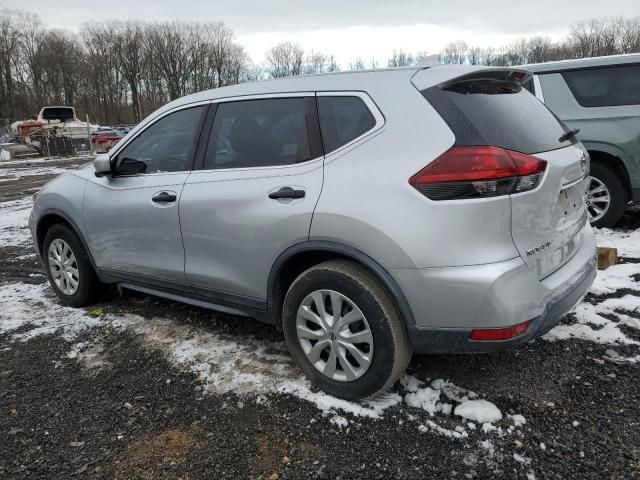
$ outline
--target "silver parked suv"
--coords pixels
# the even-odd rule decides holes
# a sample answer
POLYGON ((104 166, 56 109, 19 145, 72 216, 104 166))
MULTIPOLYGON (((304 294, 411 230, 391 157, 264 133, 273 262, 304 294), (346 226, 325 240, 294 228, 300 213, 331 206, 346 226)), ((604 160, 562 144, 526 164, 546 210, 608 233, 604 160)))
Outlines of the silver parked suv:
POLYGON ((293 359, 314 383, 331 394, 350 399, 373 395, 390 387, 404 371, 413 352, 484 352, 514 346, 546 332, 583 297, 595 277, 595 243, 582 198, 588 180, 589 160, 580 142, 522 85, 531 79, 527 71, 455 66, 320 75, 245 84, 203 92, 174 101, 151 115, 91 166, 66 173, 41 188, 29 221, 37 251, 46 265, 50 283, 63 302, 78 307, 92 302, 106 283, 225 312, 257 318, 282 328, 293 359))

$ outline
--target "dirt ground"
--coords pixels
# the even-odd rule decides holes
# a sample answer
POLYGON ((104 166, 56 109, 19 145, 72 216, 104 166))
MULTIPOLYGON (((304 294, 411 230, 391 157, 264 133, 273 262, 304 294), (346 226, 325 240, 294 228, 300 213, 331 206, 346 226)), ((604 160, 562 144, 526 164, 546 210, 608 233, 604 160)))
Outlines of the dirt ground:
MULTIPOLYGON (((576 478, 613 479, 640 478, 640 362, 632 360, 640 353, 640 258, 626 256, 618 269, 625 272, 623 287, 589 293, 583 311, 596 313, 585 324, 579 314, 567 315, 561 327, 576 333, 565 339, 538 339, 514 351, 482 355, 415 355, 405 378, 388 396, 372 403, 337 402, 307 384, 289 358, 278 331, 257 322, 132 293, 110 298, 89 309, 77 311, 59 306, 28 241, 1 242, 0 246, 0 478, 94 479, 307 478, 469 478, 576 478), (493 425, 475 423, 443 410, 434 411, 410 405, 411 381, 421 382, 419 392, 440 394, 440 405, 459 403, 455 395, 478 396, 499 407, 504 418, 493 425), (593 332, 615 331, 618 340, 596 341, 593 332), (456 387, 432 383, 436 378, 449 381, 456 387)), ((10 205, 30 195, 59 168, 73 168, 87 160, 74 159, 47 164, 51 171, 29 175, 37 166, 9 166, 0 185, 0 204, 10 205)), ((640 228, 640 212, 632 209, 615 232, 632 232, 640 228)))

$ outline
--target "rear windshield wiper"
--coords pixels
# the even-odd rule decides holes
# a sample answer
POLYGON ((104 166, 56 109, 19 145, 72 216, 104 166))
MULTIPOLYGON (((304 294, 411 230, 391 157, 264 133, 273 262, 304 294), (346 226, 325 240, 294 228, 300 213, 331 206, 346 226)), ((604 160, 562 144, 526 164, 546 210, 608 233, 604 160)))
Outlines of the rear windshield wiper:
POLYGON ((563 134, 558 140, 559 143, 562 143, 575 137, 580 131, 580 129, 572 129, 563 134))

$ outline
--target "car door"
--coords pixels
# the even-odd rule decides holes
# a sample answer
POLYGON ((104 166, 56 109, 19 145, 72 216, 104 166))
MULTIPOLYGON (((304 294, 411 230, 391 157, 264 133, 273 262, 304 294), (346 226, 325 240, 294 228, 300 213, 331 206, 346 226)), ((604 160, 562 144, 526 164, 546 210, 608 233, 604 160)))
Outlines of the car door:
POLYGON ((114 154, 112 161, 116 174, 91 179, 85 193, 83 214, 88 237, 98 268, 121 277, 146 277, 185 283, 184 266, 184 252, 181 236, 178 205, 185 181, 191 170, 204 117, 208 108, 208 104, 177 109, 163 115, 154 121, 114 154))
POLYGON ((201 169, 193 171, 186 181, 180 205, 180 213, 185 251, 185 270, 188 281, 194 285, 208 290, 208 294, 221 300, 242 305, 262 305, 266 297, 268 275, 275 259, 288 247, 307 240, 314 208, 320 195, 323 179, 323 159, 314 93, 298 93, 226 100, 215 104, 215 115, 201 169))

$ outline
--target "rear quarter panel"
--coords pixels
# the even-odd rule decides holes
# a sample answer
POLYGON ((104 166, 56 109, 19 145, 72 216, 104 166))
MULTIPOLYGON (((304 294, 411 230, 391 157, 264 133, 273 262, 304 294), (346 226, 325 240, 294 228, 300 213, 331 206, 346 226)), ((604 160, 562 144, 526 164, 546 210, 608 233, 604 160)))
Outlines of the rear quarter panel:
POLYGON ((406 77, 391 83, 388 77, 375 76, 364 88, 386 118, 382 128, 347 148, 327 155, 325 161, 325 178, 322 193, 315 211, 309 239, 331 241, 349 245, 368 255, 387 268, 417 268, 488 263, 519 257, 510 233, 510 205, 508 197, 474 201, 432 202, 408 184, 411 177, 453 145, 454 135, 446 124, 406 77), (478 215, 478 204, 489 202, 491 215, 478 215))

